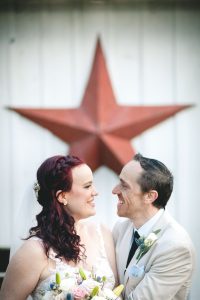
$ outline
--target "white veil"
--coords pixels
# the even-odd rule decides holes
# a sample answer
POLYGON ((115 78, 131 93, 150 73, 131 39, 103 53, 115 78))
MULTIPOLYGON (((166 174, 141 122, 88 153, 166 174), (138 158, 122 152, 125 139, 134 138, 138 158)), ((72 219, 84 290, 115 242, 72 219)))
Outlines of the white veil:
POLYGON ((23 197, 21 202, 18 207, 18 208, 14 217, 12 236, 11 240, 10 259, 13 255, 18 249, 22 244, 24 242, 21 238, 25 238, 28 236, 29 230, 32 227, 36 225, 36 215, 40 212, 42 208, 40 204, 38 202, 35 193, 33 189, 33 184, 30 184, 28 188, 26 190, 23 197))

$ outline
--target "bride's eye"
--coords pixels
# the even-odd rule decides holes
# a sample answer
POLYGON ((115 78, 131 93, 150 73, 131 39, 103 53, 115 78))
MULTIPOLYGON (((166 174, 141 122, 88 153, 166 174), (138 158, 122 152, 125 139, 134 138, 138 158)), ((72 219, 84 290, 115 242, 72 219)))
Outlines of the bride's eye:
POLYGON ((88 189, 91 187, 91 184, 90 184, 88 185, 87 185, 83 188, 88 189))

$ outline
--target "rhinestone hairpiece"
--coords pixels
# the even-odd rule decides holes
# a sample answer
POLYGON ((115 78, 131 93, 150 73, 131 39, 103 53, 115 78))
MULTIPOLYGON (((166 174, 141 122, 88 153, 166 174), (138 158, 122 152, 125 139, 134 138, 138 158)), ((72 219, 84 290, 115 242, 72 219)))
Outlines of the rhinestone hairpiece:
POLYGON ((36 181, 34 184, 33 188, 37 199, 38 199, 38 193, 40 189, 40 186, 38 182, 36 181))

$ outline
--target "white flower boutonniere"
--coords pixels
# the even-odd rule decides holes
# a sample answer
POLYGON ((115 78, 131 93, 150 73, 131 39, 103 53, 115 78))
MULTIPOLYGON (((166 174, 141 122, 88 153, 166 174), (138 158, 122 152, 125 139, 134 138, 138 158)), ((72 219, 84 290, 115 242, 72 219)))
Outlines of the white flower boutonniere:
POLYGON ((136 242, 138 243, 138 249, 139 251, 136 257, 137 263, 136 261, 136 265, 139 261, 149 250, 158 238, 157 235, 161 230, 162 229, 158 229, 149 234, 146 238, 143 236, 139 238, 136 242))

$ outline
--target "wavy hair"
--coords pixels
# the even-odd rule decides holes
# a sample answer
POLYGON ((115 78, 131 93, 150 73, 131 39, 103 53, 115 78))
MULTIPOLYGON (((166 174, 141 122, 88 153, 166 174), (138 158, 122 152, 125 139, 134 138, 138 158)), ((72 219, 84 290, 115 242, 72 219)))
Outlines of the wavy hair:
POLYGON ((80 238, 75 229, 75 221, 73 217, 66 212, 63 205, 57 201, 56 193, 60 190, 64 192, 70 191, 72 186, 72 169, 75 167, 84 163, 82 160, 75 156, 68 155, 66 156, 54 156, 45 160, 38 169, 37 174, 38 187, 37 196, 39 204, 42 206, 42 210, 36 217, 37 225, 29 230, 29 235, 27 239, 36 236, 42 239, 47 257, 49 257, 49 250, 52 248, 56 253, 56 257, 63 258, 67 261, 72 261, 76 263, 84 257, 85 250, 84 245, 80 244, 80 238))

